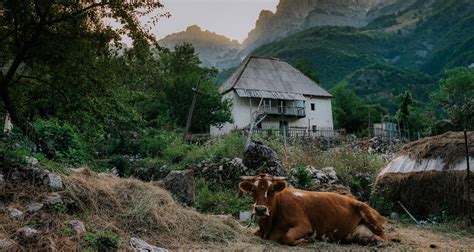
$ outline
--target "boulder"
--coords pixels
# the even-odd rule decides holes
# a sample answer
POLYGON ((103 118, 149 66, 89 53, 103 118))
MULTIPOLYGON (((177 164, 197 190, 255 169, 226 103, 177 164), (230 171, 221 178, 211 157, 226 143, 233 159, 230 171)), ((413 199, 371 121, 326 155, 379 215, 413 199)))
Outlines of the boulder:
POLYGON ((275 176, 284 176, 283 168, 281 163, 277 156, 276 152, 268 146, 258 142, 254 142, 248 146, 244 153, 243 164, 251 170, 253 174, 266 173, 275 176))
POLYGON ((7 210, 10 217, 10 218, 14 219, 19 220, 23 219, 24 215, 24 213, 16 208, 8 207, 7 210))
POLYGON ((43 181, 44 185, 48 186, 52 191, 60 191, 64 190, 64 185, 62 180, 60 176, 53 174, 55 173, 48 172, 44 175, 43 176, 43 181))
POLYGON ((323 168, 322 171, 330 180, 330 183, 333 183, 338 181, 339 179, 337 176, 337 174, 335 168, 331 167, 325 167, 327 168, 323 168))
POLYGON ((196 176, 199 177, 205 178, 210 185, 215 188, 227 188, 236 187, 240 180, 240 176, 248 175, 252 175, 251 171, 244 165, 242 159, 238 158, 230 159, 224 158, 219 161, 204 161, 196 165, 192 168, 194 171, 196 176))
POLYGON ((43 204, 49 206, 57 204, 63 204, 64 202, 61 196, 57 193, 51 193, 47 195, 43 198, 43 204))
POLYGON ((29 156, 26 156, 25 159, 27 164, 32 165, 33 165, 33 166, 38 164, 39 162, 37 158, 29 156))
POLYGON ((130 240, 130 245, 134 251, 143 252, 168 252, 168 250, 166 249, 157 247, 149 244, 141 239, 132 237, 130 240))
POLYGON ((163 187, 169 191, 182 203, 186 205, 191 206, 195 201, 195 187, 194 174, 193 170, 181 170, 175 171, 170 172, 162 182, 163 187))
POLYGON ((0 239, 0 251, 21 251, 17 244, 10 240, 4 239, 0 239))
POLYGON ((33 213, 37 212, 43 208, 44 204, 42 203, 32 203, 28 205, 27 204, 26 208, 28 213, 33 213))
MULTIPOLYGON (((304 169, 307 171, 310 176, 312 181, 313 187, 318 187, 322 185, 328 185, 333 184, 339 181, 339 179, 335 170, 335 168, 331 167, 327 167, 320 170, 317 169, 311 166, 306 166, 304 169)), ((291 170, 292 177, 293 182, 295 182, 296 177, 294 177, 297 172, 298 167, 296 167, 291 170)))
POLYGON ((66 223, 68 227, 69 227, 74 231, 74 235, 79 237, 84 235, 86 233, 86 229, 84 223, 78 220, 72 220, 66 223))
POLYGON ((29 227, 24 227, 19 229, 18 229, 15 234, 15 236, 16 240, 23 244, 33 243, 36 242, 39 237, 40 232, 37 230, 33 229, 29 227))

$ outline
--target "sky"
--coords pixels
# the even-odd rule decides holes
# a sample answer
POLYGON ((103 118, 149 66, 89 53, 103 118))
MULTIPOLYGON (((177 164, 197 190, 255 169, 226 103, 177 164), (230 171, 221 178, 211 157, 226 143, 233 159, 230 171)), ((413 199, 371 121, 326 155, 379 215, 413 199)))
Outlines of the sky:
POLYGON ((169 18, 160 18, 158 22, 152 31, 158 38, 162 38, 169 34, 177 32, 184 31, 188 26, 196 24, 200 26, 203 30, 208 30, 242 42, 247 36, 248 32, 254 28, 257 19, 261 10, 270 10, 274 12, 279 1, 277 0, 161 0, 165 7, 161 12, 169 11, 172 16, 169 18))

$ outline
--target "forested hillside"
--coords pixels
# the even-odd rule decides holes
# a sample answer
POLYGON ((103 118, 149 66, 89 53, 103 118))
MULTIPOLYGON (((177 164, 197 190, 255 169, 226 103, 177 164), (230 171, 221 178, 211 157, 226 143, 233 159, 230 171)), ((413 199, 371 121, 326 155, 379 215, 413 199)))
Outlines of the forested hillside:
MULTIPOLYGON (((421 104, 427 104, 431 95, 438 87, 438 80, 443 77, 446 70, 457 67, 474 67, 474 2, 465 0, 457 1, 413 1, 411 6, 393 14, 381 16, 362 28, 342 27, 315 27, 290 36, 279 41, 267 44, 255 50, 252 54, 283 58, 294 64, 303 61, 318 75, 324 87, 331 89, 338 85, 346 86, 367 103, 380 105, 390 114, 397 112, 399 96, 406 91, 410 91, 414 99, 421 104)), ((389 8, 400 8, 397 3, 379 11, 394 12, 389 8)))

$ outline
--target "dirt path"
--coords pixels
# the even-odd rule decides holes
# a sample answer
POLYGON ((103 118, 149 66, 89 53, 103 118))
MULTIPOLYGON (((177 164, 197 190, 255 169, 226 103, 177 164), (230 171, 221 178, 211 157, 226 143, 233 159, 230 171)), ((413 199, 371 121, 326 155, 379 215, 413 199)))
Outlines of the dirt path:
POLYGON ((308 245, 292 247, 284 246, 272 242, 264 241, 258 241, 254 244, 242 243, 233 244, 226 248, 218 247, 184 247, 177 250, 193 250, 197 251, 208 250, 241 251, 250 251, 254 252, 267 251, 306 251, 310 250, 343 251, 392 250, 402 251, 411 250, 466 251, 474 251, 474 235, 473 228, 468 231, 458 227, 445 227, 441 230, 433 230, 429 227, 423 227, 409 226, 396 222, 387 225, 387 233, 392 236, 401 238, 402 242, 398 243, 389 242, 376 246, 363 246, 351 244, 339 244, 324 242, 316 242, 308 245))

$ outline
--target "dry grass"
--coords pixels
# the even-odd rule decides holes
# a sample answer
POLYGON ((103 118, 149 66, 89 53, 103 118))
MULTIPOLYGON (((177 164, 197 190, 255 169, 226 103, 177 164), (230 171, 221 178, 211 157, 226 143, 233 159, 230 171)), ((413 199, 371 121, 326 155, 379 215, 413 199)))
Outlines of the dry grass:
POLYGON ((131 179, 122 179, 111 177, 99 177, 95 174, 90 172, 81 173, 65 177, 65 182, 68 186, 69 193, 80 206, 81 210, 90 214, 94 220, 89 220, 93 223, 102 223, 114 228, 116 232, 127 240, 132 236, 137 236, 158 246, 163 246, 169 248, 176 248, 185 244, 216 244, 226 247, 236 242, 249 242, 256 239, 243 229, 237 222, 229 216, 214 216, 201 214, 191 209, 185 208, 176 203, 168 192, 151 184, 131 179))
MULTIPOLYGON (((393 174, 395 173, 386 174, 377 179, 376 186, 374 194, 386 200, 393 202, 401 201, 414 215, 425 217, 436 214, 442 210, 448 210, 450 214, 463 215, 467 208, 467 204, 466 175, 466 171, 445 171, 441 172, 433 171, 402 174, 393 174)), ((474 175, 471 175, 471 184, 474 184, 474 175)), ((471 188, 472 193, 474 196, 474 188, 471 188)))
MULTIPOLYGON (((448 165, 458 163, 465 159, 465 141, 463 132, 448 132, 444 134, 425 138, 410 143, 403 146, 399 154, 404 155, 408 155, 413 159, 419 161, 423 159, 431 159, 442 158, 447 166, 448 165)), ((469 132, 468 134, 469 152, 470 156, 474 156, 474 132, 469 132)))

